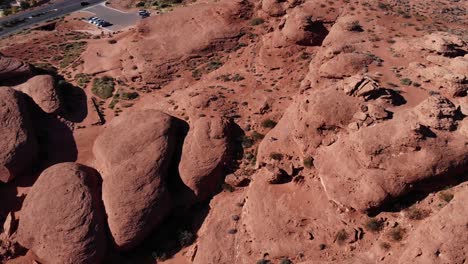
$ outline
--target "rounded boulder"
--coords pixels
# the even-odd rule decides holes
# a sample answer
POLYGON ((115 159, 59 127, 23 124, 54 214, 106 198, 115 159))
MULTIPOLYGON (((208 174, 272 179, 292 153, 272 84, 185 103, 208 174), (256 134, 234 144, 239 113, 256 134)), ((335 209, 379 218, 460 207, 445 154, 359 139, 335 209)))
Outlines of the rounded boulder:
POLYGON ((48 168, 39 177, 29 192, 23 204, 18 231, 18 241, 24 246, 32 250, 42 263, 75 264, 100 263, 105 254, 106 244, 106 231, 102 205, 100 199, 99 177, 96 171, 88 167, 74 163, 61 163, 48 168))

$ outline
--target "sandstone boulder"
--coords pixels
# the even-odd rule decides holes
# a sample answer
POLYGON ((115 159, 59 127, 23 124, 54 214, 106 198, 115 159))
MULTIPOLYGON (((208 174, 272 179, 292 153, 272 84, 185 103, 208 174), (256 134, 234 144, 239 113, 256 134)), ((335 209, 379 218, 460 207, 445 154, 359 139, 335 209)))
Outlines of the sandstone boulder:
POLYGON ((0 87, 0 175, 0 182, 8 182, 18 175, 30 168, 37 157, 38 146, 35 138, 31 130, 28 109, 22 94, 8 87, 0 87))
POLYGON ((465 42, 459 37, 455 35, 449 33, 443 32, 436 32, 426 36, 423 45, 425 48, 445 56, 454 56, 458 54, 463 47, 465 47, 465 42))
POLYGON ((230 126, 229 122, 219 117, 209 118, 211 117, 202 117, 195 122, 192 129, 189 132, 185 140, 179 165, 179 170, 180 176, 185 185, 191 189, 199 200, 203 200, 209 197, 215 193, 223 182, 227 167, 230 136, 229 134, 230 126))
POLYGON ((175 145, 176 119, 164 113, 154 110, 141 110, 130 112, 112 120, 95 142, 93 149, 96 160, 96 166, 100 170, 103 180, 103 201, 108 217, 108 224, 116 246, 120 249, 127 250, 136 246, 162 221, 171 208, 171 203, 166 183, 170 164, 175 145))
POLYGON ((415 111, 419 118, 420 123, 428 127, 433 128, 439 130, 452 130, 456 128, 456 118, 458 114, 458 110, 452 102, 446 98, 442 96, 438 95, 431 96, 416 107, 414 111, 415 111))
POLYGON ((337 79, 347 77, 349 77, 358 73, 362 73, 367 71, 367 66, 373 62, 372 57, 366 54, 356 53, 341 53, 321 65, 319 69, 319 73, 321 77, 337 79))
POLYGON ((46 113, 53 113, 57 112, 61 108, 61 104, 58 92, 55 86, 55 81, 53 77, 49 75, 39 75, 29 79, 28 81, 22 84, 15 87, 15 89, 24 93, 31 97, 34 102, 46 113))
POLYGON ((28 77, 32 76, 32 69, 30 65, 18 59, 4 56, 0 54, 0 84, 8 84, 12 81, 16 82, 18 79, 23 80, 28 77))
POLYGON ((39 177, 28 194, 23 204, 18 231, 18 241, 24 246, 33 251, 42 263, 72 264, 83 263, 99 263, 105 254, 106 242, 106 231, 104 214, 100 198, 99 176, 94 170, 79 164, 71 163, 61 163, 46 169, 39 177))
POLYGON ((434 120, 431 108, 426 113, 418 110, 428 102, 423 102, 410 112, 401 115, 391 120, 362 129, 348 135, 342 135, 336 143, 328 147, 321 148, 318 152, 315 161, 323 185, 330 199, 342 205, 364 211, 379 207, 390 199, 398 197, 417 188, 418 183, 457 175, 468 165, 468 149, 465 138, 459 134, 436 130, 432 131, 429 126, 433 123, 425 123, 426 120, 434 120))
POLYGON ((278 0, 262 0, 262 10, 266 13, 271 16, 281 16, 285 14, 285 9, 284 2, 286 1, 278 0))
POLYGON ((314 21, 312 17, 306 13, 298 9, 291 12, 288 16, 284 25, 281 32, 287 42, 296 44, 300 45, 309 46, 320 45, 324 37, 328 32, 325 28, 320 21, 314 21))

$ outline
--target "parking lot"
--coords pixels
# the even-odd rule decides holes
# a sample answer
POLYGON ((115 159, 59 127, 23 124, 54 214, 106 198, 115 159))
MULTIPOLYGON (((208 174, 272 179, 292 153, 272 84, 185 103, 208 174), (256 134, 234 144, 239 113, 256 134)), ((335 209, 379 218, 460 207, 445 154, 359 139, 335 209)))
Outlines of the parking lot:
POLYGON ((117 31, 135 24, 141 19, 137 12, 128 13, 108 7, 103 4, 92 6, 82 11, 91 13, 93 17, 94 16, 104 20, 112 24, 112 25, 105 28, 113 31, 117 31))

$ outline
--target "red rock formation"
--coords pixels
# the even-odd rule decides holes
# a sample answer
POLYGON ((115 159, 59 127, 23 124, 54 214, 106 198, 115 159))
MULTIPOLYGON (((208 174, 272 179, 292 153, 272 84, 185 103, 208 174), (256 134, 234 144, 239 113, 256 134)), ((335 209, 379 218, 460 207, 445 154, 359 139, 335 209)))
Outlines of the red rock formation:
POLYGON ((33 251, 40 261, 44 263, 71 264, 79 263, 84 264, 98 263, 104 258, 107 240, 104 213, 100 198, 100 190, 99 177, 95 171, 82 165, 73 163, 62 163, 53 166, 44 171, 39 177, 25 199, 22 209, 22 213, 18 230, 18 241, 24 246, 33 251))

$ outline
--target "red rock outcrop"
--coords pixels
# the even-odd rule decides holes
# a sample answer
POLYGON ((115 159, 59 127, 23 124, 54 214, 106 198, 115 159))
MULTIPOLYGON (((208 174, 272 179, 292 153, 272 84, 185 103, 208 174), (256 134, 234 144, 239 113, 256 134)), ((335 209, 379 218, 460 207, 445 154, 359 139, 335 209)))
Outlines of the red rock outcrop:
POLYGON ((465 207, 468 202, 468 189, 457 194, 449 204, 445 206, 442 210, 435 215, 425 220, 415 231, 415 232, 408 240, 404 251, 399 259, 398 263, 402 264, 409 263, 421 264, 432 263, 464 263, 468 257, 468 242, 467 229, 468 209, 465 207))
MULTIPOLYGON (((336 140, 337 134, 341 129, 346 129, 348 125, 352 122, 354 113, 359 109, 360 100, 354 97, 349 96, 345 96, 343 92, 332 87, 322 90, 314 91, 298 100, 290 106, 276 126, 266 135, 264 140, 260 143, 258 151, 257 160, 258 164, 265 163, 291 163, 296 167, 303 167, 302 160, 313 155, 319 146, 330 144, 336 140), (280 162, 271 158, 272 153, 281 153, 285 159, 280 162), (286 157, 294 157, 290 160, 286 157)), ((281 167, 287 166, 287 164, 283 164, 281 167)))
POLYGON ((18 59, 4 56, 0 54, 0 83, 8 82, 17 79, 23 79, 32 76, 32 69, 30 65, 18 59))
POLYGON ((287 42, 307 46, 319 46, 324 38, 328 32, 326 28, 322 24, 320 21, 317 21, 307 13, 300 9, 294 9, 287 17, 281 32, 287 42))
POLYGON ((461 172, 468 165, 468 149, 466 143, 466 138, 446 131, 456 126, 455 107, 447 99, 435 96, 427 99, 410 112, 386 122, 362 129, 348 135, 341 135, 340 139, 332 145, 321 149, 315 159, 322 183, 330 199, 340 204, 364 211, 380 206, 391 198, 398 197, 417 187, 420 182, 454 176, 461 172))
POLYGON ((38 148, 36 140, 31 129, 27 106, 22 94, 8 87, 0 87, 0 163, 0 182, 8 182, 23 172, 31 168, 37 157, 38 148))
POLYGON ((24 93, 31 97, 34 102, 46 113, 55 113, 60 110, 61 104, 58 92, 55 86, 55 81, 53 77, 49 75, 39 75, 31 78, 26 82, 13 88, 24 93))
POLYGON ((61 163, 46 169, 39 177, 28 194, 24 202, 18 230, 18 241, 24 246, 32 250, 42 263, 73 264, 99 263, 104 257, 107 241, 104 214, 100 198, 99 176, 93 169, 74 163, 61 163))
POLYGON ((228 160, 228 152, 230 137, 230 125, 228 121, 218 117, 203 117, 195 121, 186 138, 183 147, 181 159, 179 165, 179 170, 180 176, 185 185, 191 189, 199 200, 205 200, 216 192, 220 187, 223 182, 226 167, 228 160))
POLYGON ((171 202, 166 183, 175 142, 176 119, 164 113, 154 110, 142 110, 140 111, 133 111, 112 120, 96 140, 93 149, 96 160, 96 166, 101 173, 103 180, 103 201, 108 217, 108 223, 115 245, 120 249, 126 250, 131 249, 140 243, 164 218, 171 208, 171 202))

